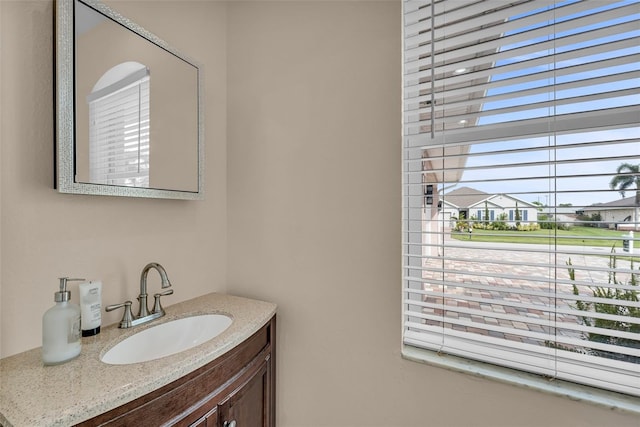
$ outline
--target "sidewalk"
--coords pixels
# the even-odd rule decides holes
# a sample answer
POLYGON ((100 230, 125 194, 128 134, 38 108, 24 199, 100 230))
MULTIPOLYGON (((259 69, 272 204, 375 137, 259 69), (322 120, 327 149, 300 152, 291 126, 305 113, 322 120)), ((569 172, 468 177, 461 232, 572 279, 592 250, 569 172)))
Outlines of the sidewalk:
MULTIPOLYGON (((549 255, 547 245, 488 243, 447 239, 444 253, 446 260, 440 257, 425 259, 423 277, 426 281, 423 290, 442 293, 443 268, 448 293, 459 294, 461 299, 448 298, 443 306, 443 298, 434 294, 425 296, 424 301, 442 306, 434 309, 425 308, 425 313, 466 320, 479 327, 464 327, 445 323, 445 327, 452 327, 484 335, 542 345, 546 345, 543 341, 521 335, 509 334, 483 329, 481 325, 498 325, 512 329, 581 338, 581 333, 565 327, 580 324, 577 316, 570 313, 576 310, 574 297, 567 266, 569 258, 575 270, 576 282, 591 283, 595 286, 605 286, 609 279, 608 267, 610 250, 605 248, 570 246, 559 246, 555 255, 549 255), (500 319, 494 314, 507 314, 519 317, 521 321, 500 319), (473 314, 454 311, 458 308, 476 310, 473 314), (540 324, 527 323, 527 319, 536 319, 540 324), (546 310, 549 306, 557 308, 560 312, 546 310)), ((617 259, 617 269, 630 269, 629 261, 617 259)), ((586 284, 579 287, 582 296, 592 296, 586 284)), ((626 283, 629 273, 619 273, 617 279, 626 283)), ((440 325, 442 322, 426 320, 427 324, 440 325)))

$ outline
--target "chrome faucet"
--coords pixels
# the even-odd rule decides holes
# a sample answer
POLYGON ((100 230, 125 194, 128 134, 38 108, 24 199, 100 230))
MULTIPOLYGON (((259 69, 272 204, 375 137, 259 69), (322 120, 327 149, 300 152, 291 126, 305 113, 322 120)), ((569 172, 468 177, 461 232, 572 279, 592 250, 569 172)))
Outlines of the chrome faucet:
MULTIPOLYGON (((171 287, 171 284, 164 268, 159 263, 152 262, 145 266, 142 271, 140 281, 140 293, 138 297, 139 305, 139 309, 138 318, 142 318, 148 316, 149 314, 147 303, 147 276, 150 269, 155 268, 161 276, 161 285, 162 289, 171 287)), ((173 290, 168 291, 168 293, 156 294, 161 296, 165 295, 169 295, 173 293, 173 290)), ((159 297, 156 296, 156 301, 159 305, 159 297)))
POLYGON ((171 287, 171 283, 164 268, 158 263, 153 262, 146 265, 142 271, 140 281, 140 293, 138 297, 139 305, 138 315, 134 317, 131 312, 131 301, 127 301, 123 303, 110 305, 104 309, 108 312, 124 306, 124 314, 119 326, 121 328, 128 328, 154 320, 165 315, 165 312, 161 305, 160 300, 161 297, 173 294, 173 289, 169 289, 163 292, 154 294, 154 306, 152 312, 149 312, 147 304, 147 278, 149 270, 156 269, 160 275, 161 279, 161 287, 164 289, 171 287))

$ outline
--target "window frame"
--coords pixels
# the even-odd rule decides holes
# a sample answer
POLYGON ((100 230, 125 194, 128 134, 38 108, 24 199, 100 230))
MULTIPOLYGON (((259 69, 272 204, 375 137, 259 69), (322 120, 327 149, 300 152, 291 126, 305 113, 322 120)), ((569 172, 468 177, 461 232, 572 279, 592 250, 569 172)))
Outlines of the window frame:
MULTIPOLYGON (((496 367, 481 362, 464 359, 457 356, 437 354, 434 359, 434 351, 417 348, 407 344, 405 339, 403 346, 403 355, 409 359, 431 363, 475 373, 482 376, 488 376, 518 383, 523 376, 528 378, 527 383, 531 386, 542 378, 537 374, 527 374, 502 367, 496 367)), ((560 394, 571 394, 582 399, 590 400, 586 395, 595 391, 599 397, 596 403, 609 402, 613 400, 625 402, 614 405, 635 412, 640 412, 640 406, 635 398, 604 390, 586 385, 579 385, 562 380, 556 380, 554 384, 562 384, 562 387, 549 387, 538 384, 534 387, 560 394), (570 389, 578 392, 566 392, 570 389)), ((405 160, 403 164, 403 190, 408 194, 407 188, 416 183, 408 182, 407 176, 420 170, 412 170, 407 167, 406 155, 407 147, 405 141, 405 160)), ((412 202, 404 200, 409 196, 403 194, 403 211, 418 208, 412 202)), ((521 212, 519 221, 528 222, 528 207, 516 207, 521 212)), ((403 234, 406 238, 411 233, 416 231, 407 226, 408 219, 405 214, 403 229, 403 234)), ((483 208, 477 207, 476 211, 479 215, 477 221, 486 221, 483 208)), ((515 221, 515 208, 508 211, 509 221, 515 221)), ((411 269, 411 262, 406 262, 408 251, 402 255, 405 259, 405 270, 407 264, 411 269)), ((405 307, 409 304, 403 300, 403 321, 406 317, 405 307)), ((402 4, 415 3, 429 3, 426 1, 422 2, 406 1, 402 4)), ((402 244, 408 246, 408 239, 402 244)), ((403 117, 406 112, 406 105, 404 108, 403 117)), ((403 68, 406 66, 403 59, 403 68)), ((425 230, 416 230, 421 233, 425 230)), ((403 77, 406 71, 403 69, 403 77)), ((406 294, 404 288, 402 294, 406 294)), ((464 137, 460 137, 463 142, 464 137)), ((404 332, 407 327, 403 327, 404 332)), ((405 132, 405 140, 407 136, 405 132)))

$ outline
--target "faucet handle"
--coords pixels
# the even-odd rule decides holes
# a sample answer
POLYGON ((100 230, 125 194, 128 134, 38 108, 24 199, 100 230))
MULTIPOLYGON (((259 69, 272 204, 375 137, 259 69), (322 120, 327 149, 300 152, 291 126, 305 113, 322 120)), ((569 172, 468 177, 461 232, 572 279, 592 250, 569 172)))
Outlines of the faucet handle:
POLYGON ((163 296, 165 296, 173 294, 173 289, 168 289, 170 290, 162 291, 164 292, 154 294, 154 307, 152 313, 153 314, 159 313, 163 313, 164 315, 164 310, 161 305, 160 298, 163 296))
POLYGON ((123 303, 110 305, 105 308, 105 311, 109 312, 120 308, 124 307, 124 311, 122 320, 120 321, 119 328, 129 328, 132 326, 133 316, 131 310, 132 301, 127 301, 123 303))

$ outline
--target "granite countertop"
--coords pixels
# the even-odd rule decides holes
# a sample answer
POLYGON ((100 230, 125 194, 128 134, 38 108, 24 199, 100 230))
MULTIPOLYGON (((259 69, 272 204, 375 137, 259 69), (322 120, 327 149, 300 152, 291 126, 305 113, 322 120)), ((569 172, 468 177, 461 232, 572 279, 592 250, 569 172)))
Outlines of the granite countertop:
POLYGON ((42 426, 69 426, 88 419, 135 399, 163 386, 203 366, 232 349, 266 324, 276 312, 276 304, 222 294, 212 293, 164 308, 167 315, 152 322, 129 329, 118 329, 116 324, 106 327, 97 336, 82 338, 82 353, 74 360, 55 366, 44 366, 41 357, 41 347, 0 360, 0 423, 3 427, 42 426), (192 349, 156 360, 128 365, 108 365, 100 361, 100 355, 123 339, 142 330, 177 318, 212 313, 226 314, 234 318, 231 326, 217 337, 192 349))

